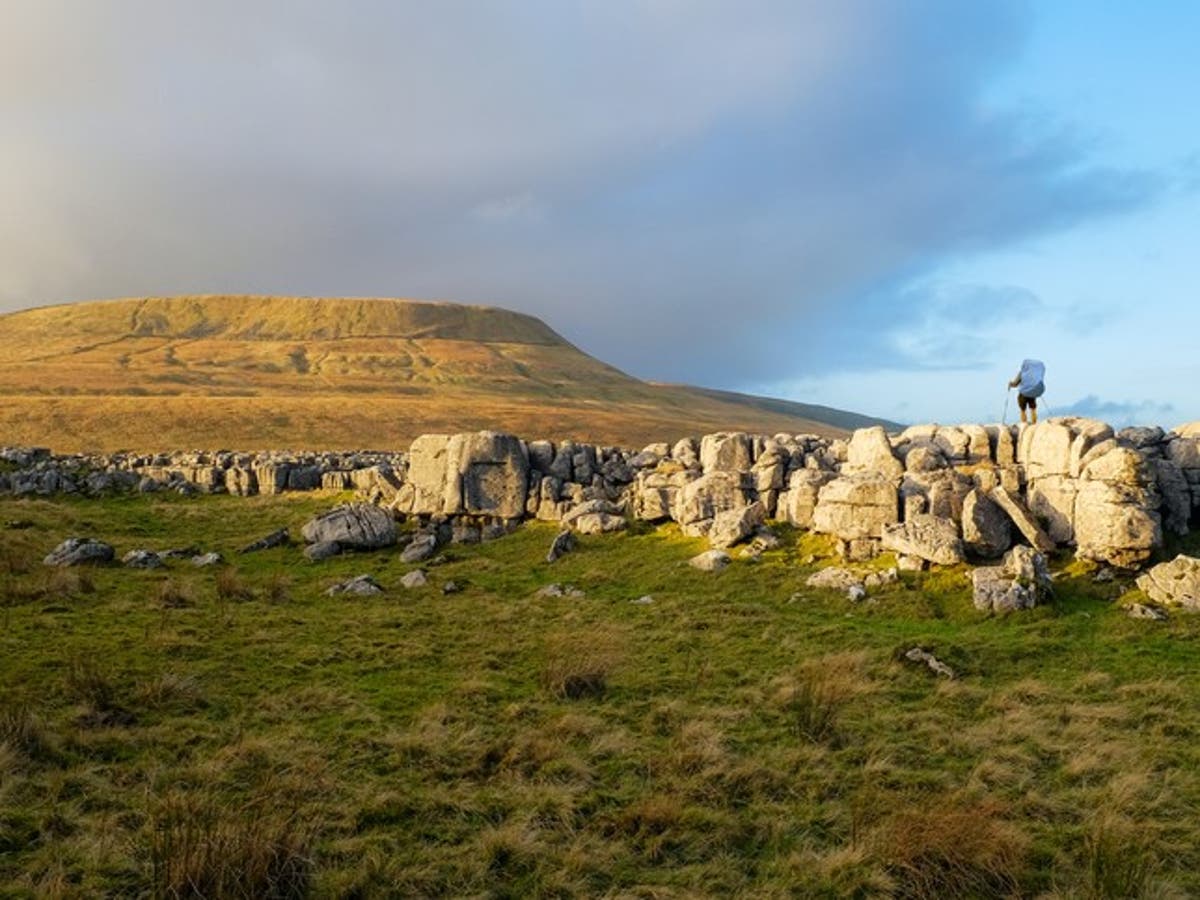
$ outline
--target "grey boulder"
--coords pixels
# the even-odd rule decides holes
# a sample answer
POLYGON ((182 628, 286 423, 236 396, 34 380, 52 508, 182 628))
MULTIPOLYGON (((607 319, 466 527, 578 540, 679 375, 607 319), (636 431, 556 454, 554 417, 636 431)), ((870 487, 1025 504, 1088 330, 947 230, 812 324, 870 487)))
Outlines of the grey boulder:
POLYGON ((63 542, 44 558, 44 564, 50 566, 60 566, 97 565, 111 562, 115 555, 114 548, 107 543, 88 538, 76 538, 72 537, 63 542))
POLYGON ((373 550, 395 545, 397 538, 396 525, 391 513, 380 507, 363 503, 340 506, 311 520, 303 526, 302 535, 305 541, 311 544, 335 542, 344 550, 373 550))

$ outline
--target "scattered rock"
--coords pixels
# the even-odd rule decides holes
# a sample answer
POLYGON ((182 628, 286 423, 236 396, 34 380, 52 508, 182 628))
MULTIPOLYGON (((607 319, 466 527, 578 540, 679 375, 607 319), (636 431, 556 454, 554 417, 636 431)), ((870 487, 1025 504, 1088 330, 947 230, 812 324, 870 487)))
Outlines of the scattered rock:
POLYGON ((29 520, 17 519, 19 520, 10 520, 5 523, 5 527, 10 530, 22 530, 34 527, 34 523, 29 520))
POLYGON ((1149 569, 1137 578, 1136 584, 1151 600, 1164 606, 1176 606, 1191 610, 1200 609, 1200 560, 1180 554, 1172 561, 1159 564, 1149 569))
POLYGON ((190 559, 196 556, 201 555, 202 551, 200 547, 195 545, 186 547, 169 549, 158 554, 164 559, 190 559))
POLYGON ((866 599, 867 595, 867 591, 864 585, 860 583, 849 586, 847 593, 847 597, 852 602, 860 602, 866 599))
POLYGON ((461 592, 463 588, 456 582, 452 580, 443 583, 442 590, 443 595, 455 594, 461 592))
POLYGON ((904 652, 904 659, 917 664, 923 664, 936 675, 950 679, 954 679, 956 675, 953 669, 938 659, 932 654, 919 647, 914 647, 904 652))
POLYGON ((1001 566, 976 568, 972 573, 974 606, 978 609, 999 612, 1032 608, 1047 601, 1051 593, 1051 582, 1045 556, 1022 544, 1011 550, 1001 566))
POLYGON ((269 534, 264 537, 245 546, 238 551, 239 555, 269 549, 290 543, 290 536, 287 528, 283 528, 269 534))
POLYGON ((97 565, 111 562, 115 555, 114 548, 107 543, 88 538, 76 538, 72 537, 63 542, 43 559, 44 564, 50 566, 60 566, 97 565))
POLYGON ((557 583, 553 583, 543 587, 536 592, 535 596, 545 598, 565 598, 580 599, 585 597, 585 593, 571 585, 564 585, 557 583))
POLYGON ((338 541, 318 541, 307 546, 303 552, 305 557, 312 561, 321 561, 339 555, 342 551, 342 547, 338 541))
POLYGON ((637 605, 649 605, 653 603, 654 599, 652 595, 644 595, 630 601, 630 603, 637 605))
POLYGON ((895 566, 887 569, 871 572, 866 575, 863 580, 863 584, 868 590, 872 590, 895 583, 899 580, 899 571, 895 566))
POLYGON ((719 572, 729 565, 731 559, 728 553, 717 549, 713 549, 704 552, 690 559, 689 565, 702 571, 711 572, 719 572))
POLYGON ((567 528, 558 533, 552 542, 546 557, 547 563, 553 563, 567 553, 573 551, 577 545, 577 541, 573 532, 567 528))
POLYGON ((348 594, 358 596, 368 596, 382 594, 384 589, 368 574, 363 574, 331 587, 326 591, 326 596, 334 596, 342 594, 348 594))
POLYGON ((806 586, 814 588, 834 590, 847 593, 854 586, 863 587, 863 582, 859 575, 847 569, 839 567, 827 567, 809 576, 806 582, 806 586))
POLYGON ((1126 614, 1132 618, 1152 620, 1155 621, 1165 621, 1169 618, 1166 610, 1154 604, 1144 604, 1135 602, 1130 604, 1126 608, 1126 614))
POLYGON ((427 586, 428 580, 426 573, 422 569, 417 569, 409 572, 401 578, 400 584, 407 589, 414 589, 427 586))
POLYGON ((395 521, 389 511, 377 506, 363 503, 356 503, 337 507, 309 521, 303 526, 302 535, 305 541, 311 544, 336 542, 344 550, 360 551, 380 549, 395 544, 397 540, 397 531, 395 521))
POLYGON ((218 552, 214 551, 197 555, 192 557, 191 561, 192 565, 198 568, 214 566, 223 563, 223 556, 218 552))
POLYGON ((122 564, 129 568, 152 569, 161 568, 166 565, 158 553, 144 549, 136 549, 128 552, 122 557, 122 564))
POLYGON ((437 535, 431 532, 424 532, 415 536, 401 553, 401 562, 408 564, 420 562, 429 558, 434 552, 437 546, 437 535))

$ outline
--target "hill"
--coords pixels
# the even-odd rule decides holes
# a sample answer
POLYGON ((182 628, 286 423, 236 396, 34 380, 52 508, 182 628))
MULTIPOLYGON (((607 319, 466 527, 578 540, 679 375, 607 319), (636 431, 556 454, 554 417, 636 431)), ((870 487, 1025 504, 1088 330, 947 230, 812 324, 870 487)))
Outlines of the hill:
POLYGON ((498 428, 520 433, 634 445, 720 429, 831 434, 880 420, 828 408, 679 385, 648 384, 583 353, 535 317, 496 308, 409 300, 198 296, 101 301, 33 309, 0 316, 0 430, 4 443, 46 444, 60 450, 182 447, 297 448, 395 447, 424 432, 498 428))

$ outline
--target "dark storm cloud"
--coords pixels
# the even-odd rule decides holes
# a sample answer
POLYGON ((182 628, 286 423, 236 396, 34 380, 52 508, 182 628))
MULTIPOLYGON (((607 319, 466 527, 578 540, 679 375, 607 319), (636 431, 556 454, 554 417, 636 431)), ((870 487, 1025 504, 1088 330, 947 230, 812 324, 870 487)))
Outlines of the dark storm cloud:
POLYGON ((1027 25, 1024 4, 855 0, 833 3, 520 3, 185 3, 49 1, 18 5, 0 42, 0 194, 0 309, 101 296, 219 291, 410 296, 491 303, 533 312, 592 353, 642 377, 730 385, 867 365, 972 365, 969 355, 897 342, 896 335, 944 321, 961 331, 983 328, 997 298, 912 290, 913 280, 944 259, 1135 207, 1160 189, 1153 176, 1089 168, 1085 143, 1053 125, 988 107, 984 89, 1021 48, 1027 25))

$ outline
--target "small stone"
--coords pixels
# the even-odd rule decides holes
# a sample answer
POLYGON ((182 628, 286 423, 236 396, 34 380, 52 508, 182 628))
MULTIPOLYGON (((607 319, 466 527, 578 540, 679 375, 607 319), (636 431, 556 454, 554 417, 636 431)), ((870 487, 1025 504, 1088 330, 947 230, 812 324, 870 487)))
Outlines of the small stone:
POLYGON ((867 574, 863 580, 864 586, 869 589, 874 589, 895 583, 899 578, 899 573, 896 567, 885 569, 867 574))
POLYGON ((128 552, 122 558, 122 563, 129 568, 151 569, 162 568, 165 564, 160 556, 155 552, 143 549, 136 549, 128 552))
POLYGON ((690 566, 705 572, 719 572, 728 566, 731 561, 729 554, 721 550, 713 549, 702 553, 688 560, 690 566))
POLYGON ((358 596, 368 596, 382 594, 384 589, 368 574, 364 574, 330 587, 326 592, 326 596, 334 596, 342 594, 348 594, 358 596))
POLYGON ((455 594, 462 591, 462 587, 456 582, 451 580, 444 583, 442 587, 442 591, 443 595, 455 594))
POLYGON ((431 557, 437 545, 437 536, 429 531, 417 535, 401 553, 401 562, 408 564, 416 563, 431 557))
POLYGON ((290 543, 290 536, 287 528, 283 528, 269 534, 264 537, 249 544, 238 550, 239 555, 269 549, 290 543))
POLYGON ((927 666, 935 674, 939 676, 953 679, 957 676, 953 669, 938 659, 932 654, 919 647, 914 647, 905 652, 904 658, 909 661, 927 666))
POLYGON ((813 588, 830 589, 842 592, 849 592, 851 588, 862 585, 862 579, 855 573, 847 569, 835 566, 822 569, 808 577, 806 585, 813 588))
POLYGON ((428 579, 426 574, 422 569, 417 569, 409 572, 401 578, 400 584, 407 589, 414 589, 424 587, 428 584, 428 579))
POLYGON ((1126 609, 1126 614, 1132 618, 1159 621, 1165 621, 1169 618, 1166 610, 1154 604, 1131 603, 1126 609))
POLYGON ((867 592, 865 587, 861 584, 855 584, 850 586, 847 592, 848 599, 853 602, 860 602, 867 598, 867 592))
POLYGON ((569 528, 559 532, 553 540, 546 557, 547 563, 552 563, 556 561, 565 554, 574 550, 577 544, 577 540, 573 532, 569 528))
POLYGON ((191 561, 192 565, 199 568, 212 566, 221 564, 224 561, 222 555, 218 552, 213 551, 204 554, 200 554, 192 557, 191 561))
POLYGON ((584 592, 571 585, 565 585, 557 583, 552 583, 545 586, 536 592, 535 596, 543 598, 572 598, 576 599, 585 597, 584 592))
POLYGON ((191 545, 186 547, 169 549, 159 554, 163 559, 189 559, 202 554, 201 548, 195 545, 191 545))
POLYGON ((652 595, 644 595, 630 601, 630 603, 637 605, 651 605, 654 601, 652 595))
POLYGON ((308 545, 303 552, 305 557, 312 561, 321 561, 339 555, 342 551, 341 545, 336 541, 321 541, 308 545))

